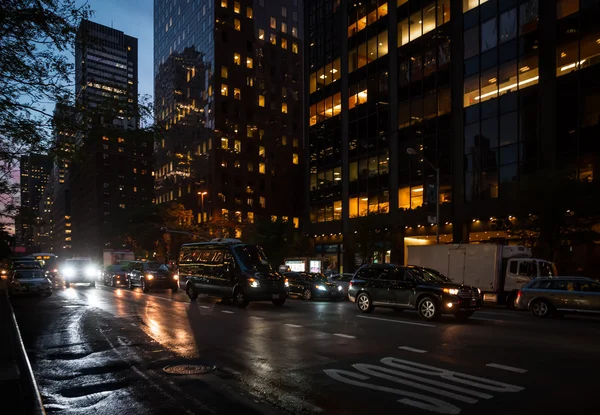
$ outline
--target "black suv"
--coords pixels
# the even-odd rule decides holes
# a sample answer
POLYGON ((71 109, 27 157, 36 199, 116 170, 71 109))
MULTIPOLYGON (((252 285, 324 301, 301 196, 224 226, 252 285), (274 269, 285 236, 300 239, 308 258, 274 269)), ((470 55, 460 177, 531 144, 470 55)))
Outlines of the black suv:
POLYGON ((288 281, 271 267, 263 251, 259 246, 243 243, 237 239, 222 239, 218 238, 210 242, 202 243, 185 244, 181 248, 179 260, 180 284, 184 287, 190 299, 194 302, 200 293, 232 300, 242 309, 247 306, 250 301, 271 301, 276 306, 283 306, 288 296, 288 281))
POLYGON ((178 275, 172 273, 164 263, 148 261, 130 261, 127 266, 127 273, 126 277, 128 281, 128 286, 130 290, 139 285, 146 294, 150 289, 158 288, 169 289, 173 292, 178 291, 178 275))
POLYGON ((361 267, 356 273, 349 286, 348 294, 351 301, 356 303, 359 310, 366 313, 371 312, 375 306, 389 307, 400 310, 405 309, 416 309, 420 317, 426 320, 433 320, 441 314, 451 314, 460 319, 467 319, 476 311, 481 309, 481 299, 479 289, 454 283, 450 279, 436 271, 420 267, 408 266, 398 266, 390 264, 372 264, 361 267))

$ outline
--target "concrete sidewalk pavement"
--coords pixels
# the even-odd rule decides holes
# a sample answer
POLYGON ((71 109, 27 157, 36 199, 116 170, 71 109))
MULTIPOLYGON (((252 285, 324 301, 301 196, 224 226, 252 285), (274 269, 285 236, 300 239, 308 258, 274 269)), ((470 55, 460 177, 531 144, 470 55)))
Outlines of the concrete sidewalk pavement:
POLYGON ((3 412, 16 415, 41 415, 45 414, 41 399, 21 337, 7 291, 6 281, 0 280, 0 401, 2 405, 3 412))

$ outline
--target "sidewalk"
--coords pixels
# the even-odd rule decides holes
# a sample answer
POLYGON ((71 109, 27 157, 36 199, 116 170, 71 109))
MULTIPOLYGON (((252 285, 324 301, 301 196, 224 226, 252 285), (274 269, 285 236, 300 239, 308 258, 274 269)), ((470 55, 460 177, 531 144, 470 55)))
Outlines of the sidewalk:
POLYGON ((10 301, 7 294, 5 281, 1 280, 0 285, 0 398, 3 413, 18 415, 41 415, 45 414, 37 387, 21 338, 10 301))

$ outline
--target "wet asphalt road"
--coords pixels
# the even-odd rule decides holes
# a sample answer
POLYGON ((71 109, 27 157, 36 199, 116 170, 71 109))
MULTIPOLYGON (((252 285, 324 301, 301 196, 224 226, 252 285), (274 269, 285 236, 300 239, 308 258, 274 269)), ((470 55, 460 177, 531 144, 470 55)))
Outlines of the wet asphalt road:
POLYGON ((49 298, 17 298, 12 301, 47 411, 51 413, 204 414, 263 413, 404 414, 531 414, 597 413, 597 372, 600 367, 600 319, 578 316, 540 320, 527 313, 486 308, 464 324, 447 315, 432 324, 421 321, 414 312, 379 309, 368 315, 358 313, 353 303, 289 300, 282 309, 267 303, 251 303, 245 311, 204 295, 191 304, 184 293, 130 291, 125 289, 79 287, 57 291, 49 298), (208 374, 172 375, 162 369, 183 364, 192 369, 217 368, 208 374))

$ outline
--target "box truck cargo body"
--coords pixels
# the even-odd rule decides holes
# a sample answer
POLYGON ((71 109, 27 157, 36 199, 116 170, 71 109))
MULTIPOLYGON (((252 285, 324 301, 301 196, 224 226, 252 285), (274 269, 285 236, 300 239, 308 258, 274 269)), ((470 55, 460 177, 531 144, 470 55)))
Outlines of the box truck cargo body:
POLYGON ((553 263, 532 257, 531 249, 521 246, 508 246, 493 244, 443 244, 445 245, 408 246, 407 264, 434 269, 449 277, 454 282, 477 287, 481 290, 484 302, 512 304, 519 289, 534 278, 542 276, 556 276, 556 269, 553 263))

